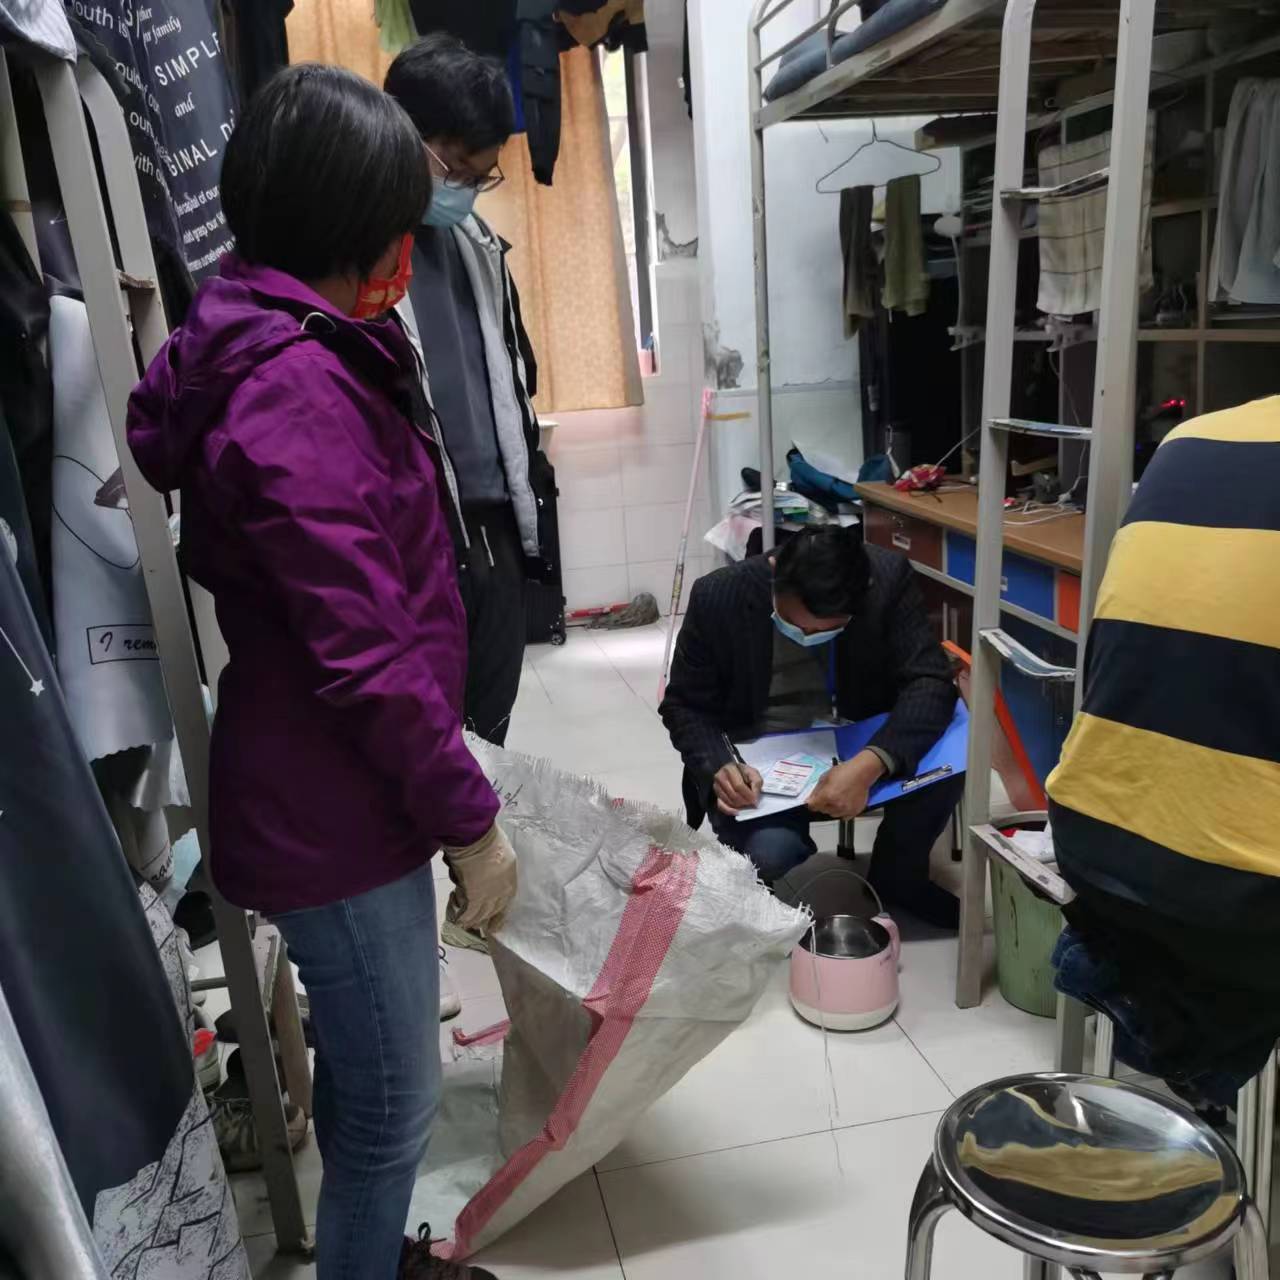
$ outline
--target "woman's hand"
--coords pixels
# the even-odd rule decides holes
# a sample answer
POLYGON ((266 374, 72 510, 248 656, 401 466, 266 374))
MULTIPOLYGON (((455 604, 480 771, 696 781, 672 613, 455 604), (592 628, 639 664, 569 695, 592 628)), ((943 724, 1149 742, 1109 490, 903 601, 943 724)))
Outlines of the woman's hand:
POLYGON ((445 848, 444 855, 455 887, 447 909, 448 921, 467 931, 482 929, 488 934, 496 932, 503 925, 506 911, 517 891, 518 882, 516 858, 512 847, 496 822, 486 835, 472 845, 460 848, 445 848))

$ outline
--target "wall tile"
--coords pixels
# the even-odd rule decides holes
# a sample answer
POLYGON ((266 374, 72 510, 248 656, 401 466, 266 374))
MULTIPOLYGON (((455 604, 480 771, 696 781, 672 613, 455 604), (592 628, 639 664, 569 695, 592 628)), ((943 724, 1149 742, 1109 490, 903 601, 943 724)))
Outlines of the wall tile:
POLYGON ((616 409, 578 411, 552 415, 557 425, 551 435, 548 453, 553 462, 570 451, 596 449, 643 441, 645 430, 644 411, 642 405, 616 409))
POLYGON ((559 516, 562 566, 566 569, 582 569, 624 564, 627 560, 624 514, 620 508, 584 511, 562 510, 559 516))
POLYGON ((659 378, 646 381, 646 401, 644 409, 644 441, 648 444, 673 443, 691 443, 695 440, 698 425, 700 391, 687 384, 665 383, 659 378))
MULTIPOLYGON (((644 590, 653 594, 663 615, 667 615, 669 611, 674 569, 674 556, 672 559, 628 564, 629 593, 632 598, 644 590)), ((713 560, 708 557, 690 555, 686 561, 680 606, 681 613, 687 606, 689 593, 695 581, 715 567, 713 560)))
MULTIPOLYGON (((650 562, 662 559, 673 561, 678 549, 684 510, 684 503, 666 503, 628 507, 625 512, 626 558, 628 564, 650 562)), ((701 548, 703 534, 711 524, 709 510, 705 503, 696 503, 694 509, 689 538, 690 549, 701 548)))
POLYGON ((695 447, 690 444, 662 445, 627 446, 621 450, 622 496, 626 507, 686 500, 695 447))
POLYGON ((622 505, 623 495, 620 450, 611 448, 570 450, 558 455, 555 459, 561 511, 578 511, 602 509, 616 509, 622 505))
POLYGON ((627 565, 622 564, 617 565, 578 569, 567 569, 562 573, 567 610, 596 607, 629 601, 631 595, 627 565))

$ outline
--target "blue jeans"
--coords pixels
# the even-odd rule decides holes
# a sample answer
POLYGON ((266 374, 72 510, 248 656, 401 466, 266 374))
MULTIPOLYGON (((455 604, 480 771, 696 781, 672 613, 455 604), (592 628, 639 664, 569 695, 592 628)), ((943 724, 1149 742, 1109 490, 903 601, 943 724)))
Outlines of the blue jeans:
POLYGON ((439 1039, 439 969, 433 874, 429 864, 394 883, 324 906, 274 916, 308 996, 315 1039, 314 1123, 323 1169, 317 1224, 316 1256, 318 1280, 396 1280, 413 1186, 438 1106, 441 1086, 439 1039))

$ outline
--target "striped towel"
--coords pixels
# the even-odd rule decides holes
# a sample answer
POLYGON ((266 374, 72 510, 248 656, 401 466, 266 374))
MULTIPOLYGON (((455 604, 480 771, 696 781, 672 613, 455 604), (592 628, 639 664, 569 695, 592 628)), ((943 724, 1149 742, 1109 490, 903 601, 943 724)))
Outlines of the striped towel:
MULTIPOLYGON (((1062 198, 1041 200, 1039 218, 1040 278, 1037 308, 1048 315, 1072 316, 1098 310, 1101 305, 1101 285, 1108 190, 1105 186, 1097 190, 1062 198)), ((1108 167, 1112 137, 1109 130, 1089 138, 1044 148, 1039 155, 1040 185, 1055 186, 1108 167)), ((1150 222, 1154 114, 1149 113, 1143 191, 1143 244, 1140 266, 1140 286, 1147 289, 1154 283, 1150 222)))

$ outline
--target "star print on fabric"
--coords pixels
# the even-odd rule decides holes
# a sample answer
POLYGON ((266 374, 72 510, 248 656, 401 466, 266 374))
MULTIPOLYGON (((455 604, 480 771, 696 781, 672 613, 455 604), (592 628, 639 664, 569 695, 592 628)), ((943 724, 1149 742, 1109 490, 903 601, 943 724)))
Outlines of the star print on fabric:
POLYGON ((44 683, 35 677, 30 669, 23 660, 16 647, 3 628, 0 628, 0 636, 8 647, 26 676, 31 682, 29 693, 38 698, 44 691, 44 683))

